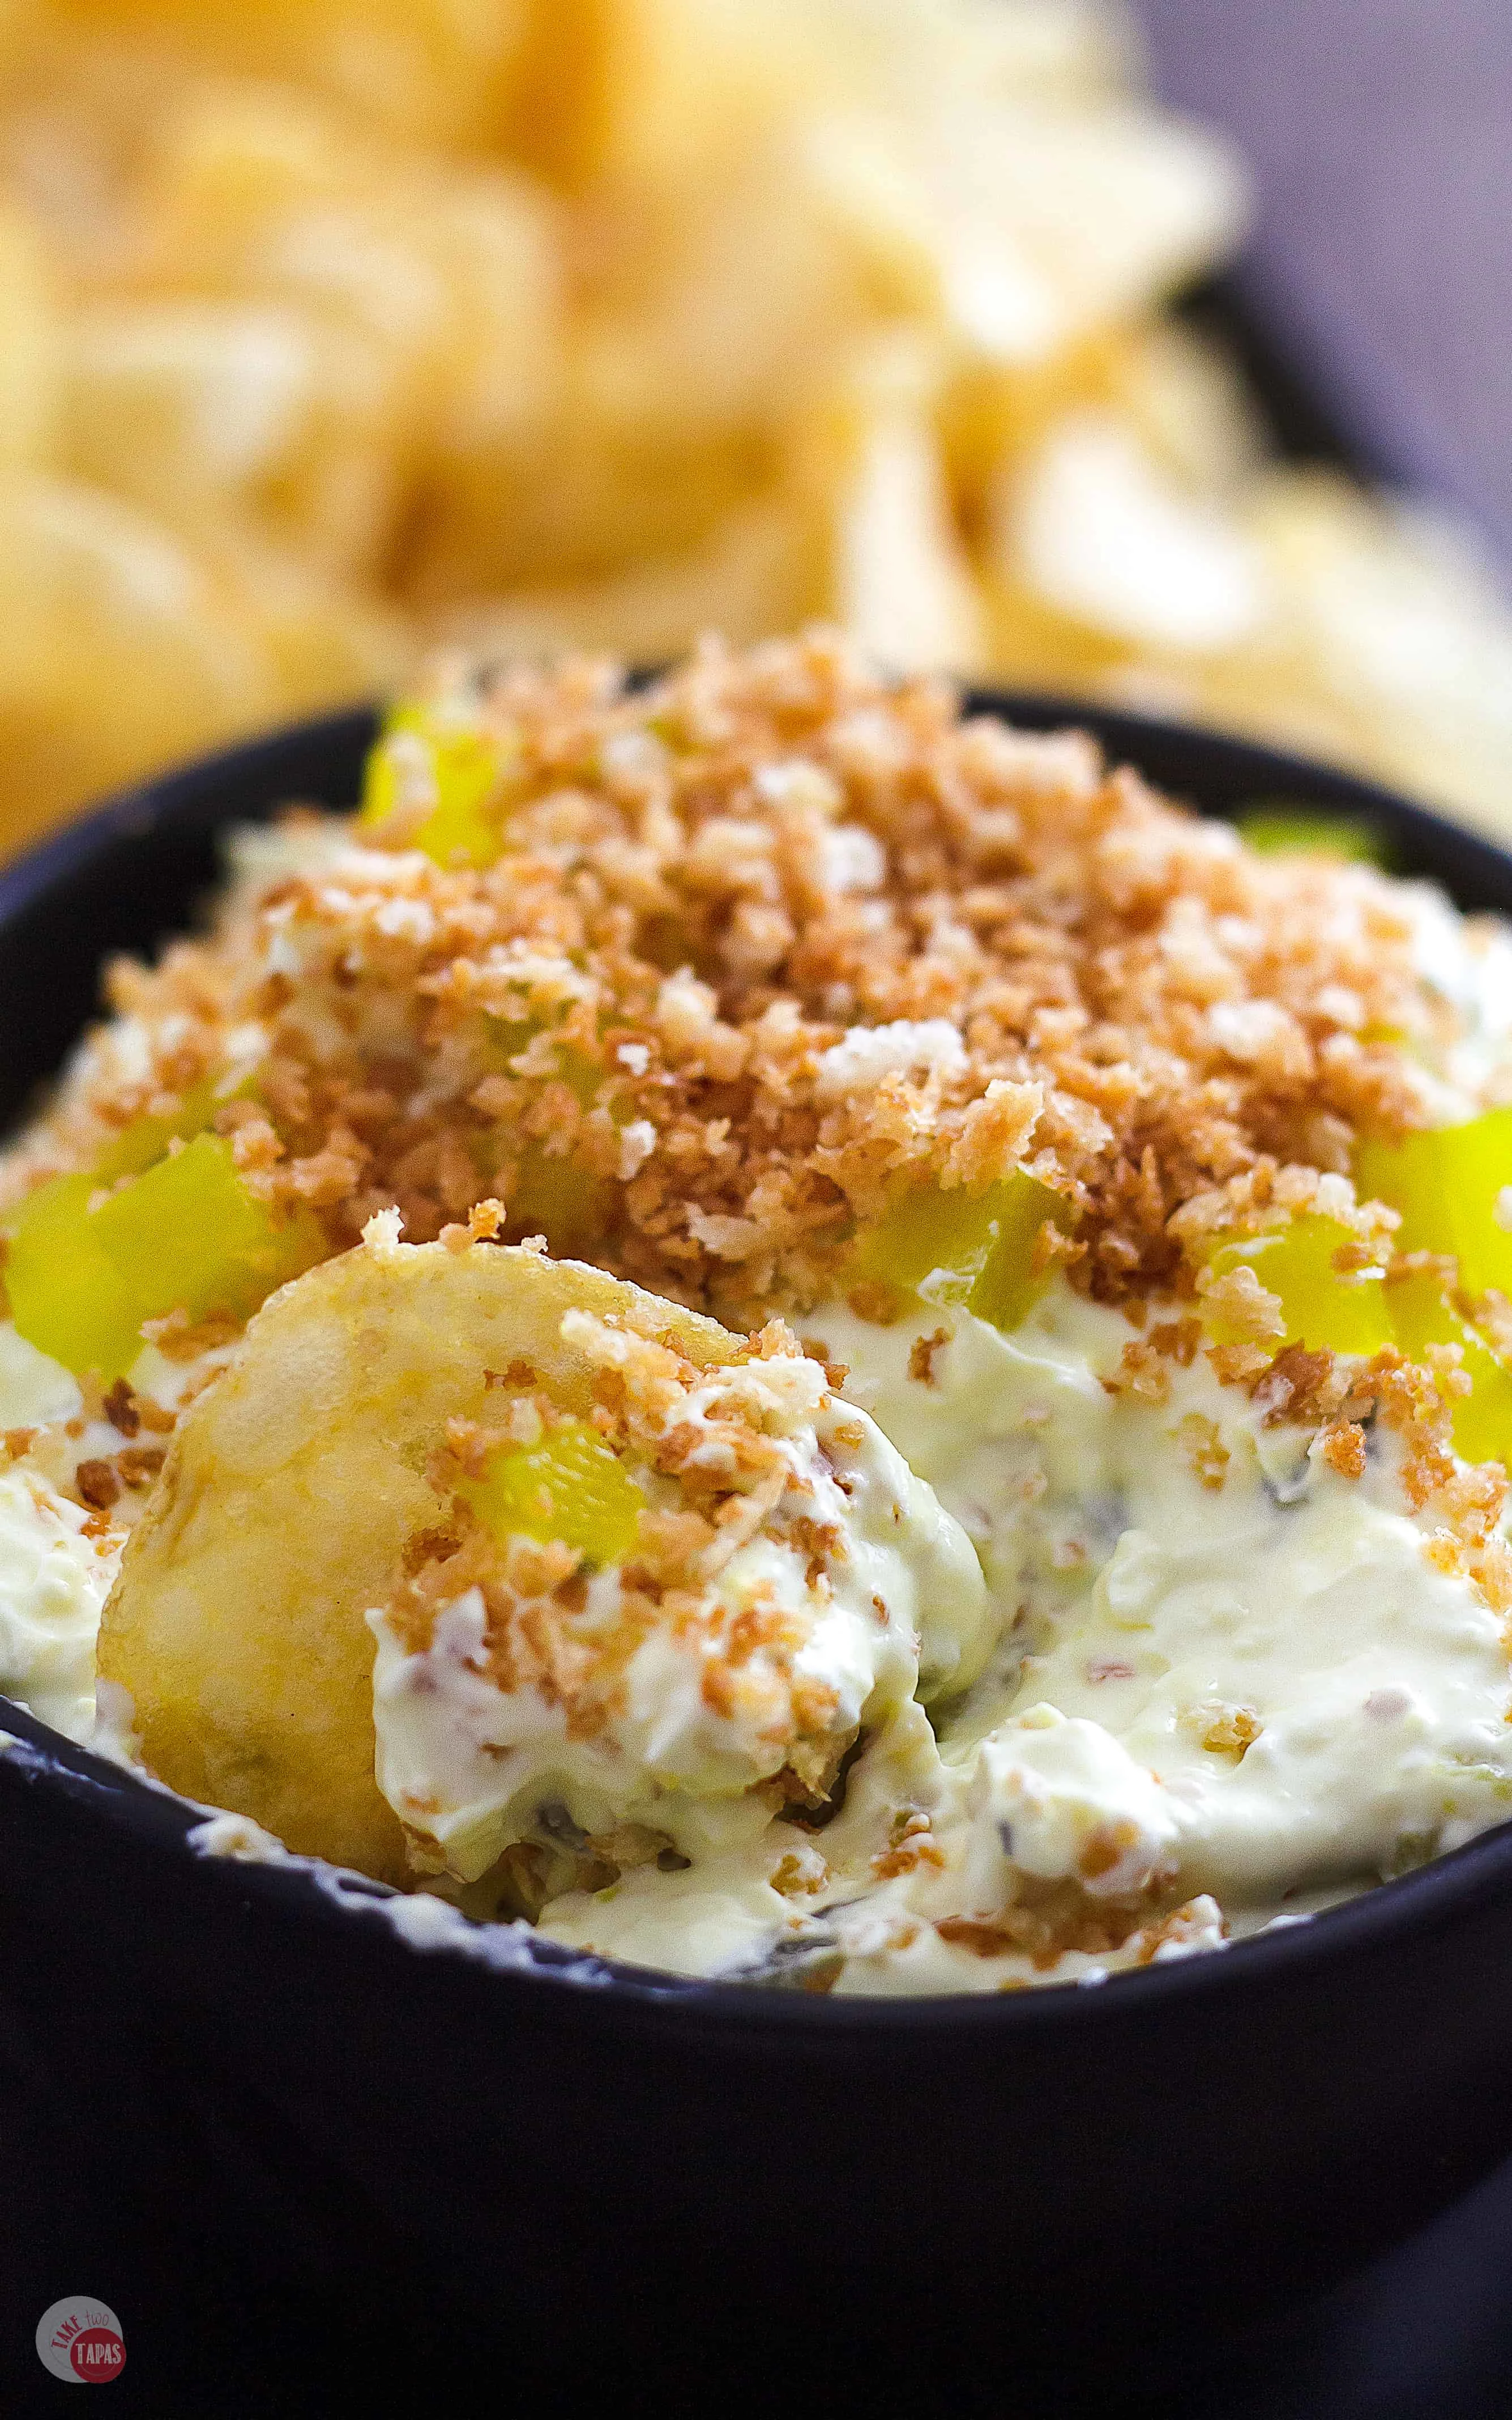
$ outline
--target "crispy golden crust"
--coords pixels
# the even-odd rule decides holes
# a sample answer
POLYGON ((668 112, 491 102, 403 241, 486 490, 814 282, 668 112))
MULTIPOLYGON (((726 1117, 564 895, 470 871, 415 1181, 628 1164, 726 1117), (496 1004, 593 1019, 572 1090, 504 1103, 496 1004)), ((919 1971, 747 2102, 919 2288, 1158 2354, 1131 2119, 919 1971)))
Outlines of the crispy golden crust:
POLYGON ((496 865, 442 872, 390 833, 354 873, 281 882, 151 970, 117 967, 111 997, 150 1027, 157 1056, 147 1077, 86 1078, 8 1170, 11 1193, 54 1168, 93 1165, 103 1135, 223 1065, 231 1029, 260 1022, 271 1042, 252 1094, 218 1113, 255 1187, 318 1209, 337 1248, 390 1202, 422 1241, 497 1196, 511 1237, 539 1232, 665 1294, 748 1326, 772 1307, 802 1309, 832 1291, 848 1238, 904 1171, 975 1188, 1022 1160, 1081 1208, 1072 1281, 1103 1299, 1137 1297, 1178 1279, 1183 1248, 1250 1203, 1304 1204, 1325 1174, 1345 1171, 1357 1126, 1400 1128, 1418 1115, 1402 1049, 1371 1034, 1427 1038, 1434 1017, 1391 886, 1369 869, 1260 858, 1102 763, 1084 737, 1033 738, 961 716, 942 683, 887 684, 822 633, 732 658, 711 644, 660 686, 628 698, 614 668, 578 664, 484 680, 485 706, 517 750, 496 865), (836 1048, 856 1028, 903 1028, 870 1049, 836 1048))

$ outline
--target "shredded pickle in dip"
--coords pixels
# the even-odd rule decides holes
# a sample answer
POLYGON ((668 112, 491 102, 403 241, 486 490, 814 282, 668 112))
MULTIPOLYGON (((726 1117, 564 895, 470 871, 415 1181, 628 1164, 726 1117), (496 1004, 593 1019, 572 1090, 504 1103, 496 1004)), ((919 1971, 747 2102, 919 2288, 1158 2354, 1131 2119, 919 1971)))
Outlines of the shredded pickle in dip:
MULTIPOLYGON (((231 879, 208 935, 109 974, 112 1011, 0 1168, 10 1320, 0 1331, 0 1686, 75 1739, 88 1738, 100 1609, 154 1771, 214 1774, 233 1816, 570 1946, 663 1969, 850 1993, 974 1992, 1083 1978, 1196 1952, 1370 1886, 1465 1841, 1511 1814, 1512 941, 1424 887, 1302 850, 1262 853, 1163 800, 1074 734, 1038 739, 961 713, 942 683, 889 684, 823 633, 733 658, 713 645, 647 690, 597 664, 438 677, 391 720, 356 819, 298 815, 232 841, 231 879), (358 1417, 364 1353, 430 1288, 488 1289, 526 1241, 557 1287, 534 1354, 464 1355, 417 1320, 393 1400, 430 1404, 374 1507, 374 1553, 321 1575, 320 1615, 349 1675, 338 1743, 355 1829, 320 1828, 321 1731, 277 1822, 254 1707, 320 1701, 316 1648, 293 1630, 247 1683, 167 1647, 177 1500, 240 1387, 308 1404, 302 1454, 358 1417), (348 1355, 319 1361, 320 1321, 348 1321, 348 1355)), ((270 1535, 294 1461, 268 1468, 270 1535)))

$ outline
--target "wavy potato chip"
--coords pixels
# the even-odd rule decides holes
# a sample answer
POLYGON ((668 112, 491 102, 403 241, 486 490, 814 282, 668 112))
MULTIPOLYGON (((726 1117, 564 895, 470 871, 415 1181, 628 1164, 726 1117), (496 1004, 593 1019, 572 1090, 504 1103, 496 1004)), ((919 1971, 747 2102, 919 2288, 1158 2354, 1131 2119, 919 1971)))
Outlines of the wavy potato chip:
POLYGON ((1247 214, 1242 172, 1222 141, 1154 103, 1133 0, 9 0, 0 4, 0 511, 16 562, 0 618, 0 729, 9 771, 0 850, 75 801, 215 740, 384 685, 436 641, 536 654, 565 645, 655 661, 716 628, 735 644, 833 617, 893 666, 933 666, 1208 721, 1360 767, 1499 832, 1507 829, 1512 629, 1507 596, 1452 523, 1270 461, 1242 373, 1167 313, 1171 295, 1230 254, 1247 214), (935 380, 910 407, 865 396, 874 349, 900 337, 933 361, 935 380))
POLYGON ((805 560, 809 535, 780 492, 732 512, 710 537, 689 551, 591 580, 521 588, 503 600, 458 607, 436 618, 436 637, 481 657, 534 659, 561 650, 610 653, 622 647, 632 660, 653 662, 676 656, 693 631, 715 628, 734 644, 754 641, 794 618, 809 566, 805 560))
POLYGON ((152 58, 163 79, 207 69, 307 84, 386 132, 422 142, 470 144, 490 136, 510 91, 525 28, 525 0, 60 0, 54 12, 77 41, 82 32, 113 33, 152 58))
POLYGON ((124 778, 144 764, 168 763, 228 731, 249 729, 278 711, 269 658, 250 615, 208 563, 163 524, 112 496, 75 481, 34 477, 0 480, 0 742, 7 763, 7 787, 0 812, 0 845, 8 845, 69 801, 124 778))
POLYGON ((64 352, 62 442, 70 471, 131 496, 136 504, 193 533, 226 522, 257 528, 333 573, 366 573, 382 546, 394 507, 390 396, 384 364, 360 335, 320 315, 287 303, 152 297, 82 309, 69 322, 64 352))
POLYGON ((131 1538, 100 1628, 100 1672, 130 1692, 148 1769, 183 1794, 249 1815, 295 1849, 398 1883, 409 1878, 400 1826, 374 1781, 373 1637, 363 1615, 387 1595, 404 1543, 437 1512, 424 1469, 451 1418, 478 1418, 495 1374, 523 1361, 566 1412, 589 1408, 589 1364, 561 1338, 563 1314, 579 1308, 670 1342, 702 1368, 728 1365, 744 1342, 714 1324, 586 1266, 481 1243, 463 1250, 376 1241, 328 1263, 275 1295, 251 1324, 236 1358, 183 1418, 148 1509, 131 1538))
POLYGON ((0 202, 0 328, 5 332, 0 349, 0 462, 6 469, 44 458, 56 400, 58 349, 50 268, 37 230, 11 205, 0 202))
POLYGON ((1048 610, 1116 644, 1182 656, 1213 656, 1249 640, 1261 627, 1269 601, 1261 551, 1222 501, 1196 492, 1169 473, 1122 419, 1109 411, 1087 410, 1067 414, 995 498, 997 566, 1048 610))

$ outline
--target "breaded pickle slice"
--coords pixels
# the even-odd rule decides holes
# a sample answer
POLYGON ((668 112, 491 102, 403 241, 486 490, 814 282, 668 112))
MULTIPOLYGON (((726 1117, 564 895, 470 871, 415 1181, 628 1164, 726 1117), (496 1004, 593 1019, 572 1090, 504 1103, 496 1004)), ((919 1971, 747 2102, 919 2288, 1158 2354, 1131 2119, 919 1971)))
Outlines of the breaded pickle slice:
POLYGON ((425 1466, 451 1419, 479 1418, 493 1386, 525 1364, 565 1414, 586 1414, 591 1404, 589 1365, 561 1335, 564 1313, 580 1309, 671 1344, 700 1368, 727 1367, 745 1342, 709 1321, 583 1265, 489 1244, 407 1247, 381 1238, 329 1262, 279 1291, 252 1321, 235 1359, 182 1418, 150 1505, 131 1540, 100 1628, 100 1673, 131 1693, 147 1768, 183 1794, 251 1816, 291 1847, 398 1883, 409 1878, 401 1827, 374 1781, 373 1638, 363 1614, 385 1598, 404 1545, 438 1509, 425 1466))

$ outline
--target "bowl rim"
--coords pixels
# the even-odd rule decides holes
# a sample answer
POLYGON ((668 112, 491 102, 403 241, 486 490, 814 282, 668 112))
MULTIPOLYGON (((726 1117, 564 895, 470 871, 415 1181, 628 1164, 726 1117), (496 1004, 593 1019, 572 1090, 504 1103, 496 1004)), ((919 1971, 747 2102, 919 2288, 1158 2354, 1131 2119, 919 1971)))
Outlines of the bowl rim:
MULTIPOLYGON (((572 1993, 580 2006, 666 2012, 660 2022, 708 2024, 723 2035, 799 2031, 820 2036, 1102 2026, 1180 2001, 1190 2004, 1262 1987, 1440 1929, 1512 1890, 1512 1818, 1407 1874, 1365 1888, 1321 1912, 1287 1916, 1214 1952, 1183 1955, 1137 1968, 1004 1991, 833 1996, 738 1978, 687 1978, 584 1953, 510 1929, 508 1956, 486 1954, 505 1928, 466 1924, 422 1946, 478 1973, 483 1988, 572 1993)), ((1372 820, 1472 909, 1477 891, 1502 889, 1512 905, 1512 854, 1388 789, 1342 770, 1227 733, 1038 691, 972 686, 962 689, 964 708, 1038 732, 1089 731, 1114 766, 1206 755, 1226 767, 1237 795, 1291 794, 1304 807, 1336 808, 1372 820)), ((186 1854, 203 1874, 218 1869, 221 1889, 306 1932, 338 1929, 411 1896, 316 1859, 207 1854, 188 1837, 214 1813, 54 1730, 23 1706, 0 1693, 0 1776, 63 1795, 175 1869, 186 1854)), ((283 769, 317 755, 359 762, 376 729, 377 708, 366 705, 283 727, 151 778, 83 814, 0 870, 0 954, 16 922, 66 891, 114 849, 210 803, 219 789, 266 786, 266 812, 299 793, 298 777, 283 769)), ((1227 818, 1168 771, 1146 777, 1207 817, 1227 818)), ((394 1925, 367 1923, 363 1932, 402 1957, 419 1947, 394 1925)), ((206 834, 245 818, 235 809, 202 818, 206 834)))

